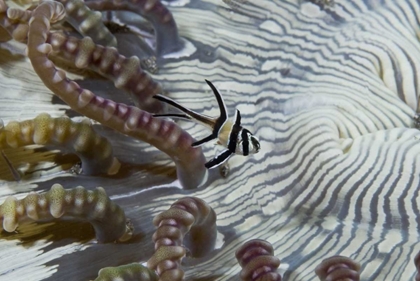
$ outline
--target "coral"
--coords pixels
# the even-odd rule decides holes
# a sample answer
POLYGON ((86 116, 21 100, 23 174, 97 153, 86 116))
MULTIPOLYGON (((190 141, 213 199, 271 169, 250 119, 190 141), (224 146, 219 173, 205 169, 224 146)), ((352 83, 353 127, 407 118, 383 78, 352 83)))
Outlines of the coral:
POLYGON ((104 268, 99 271, 98 276, 94 281, 157 281, 158 279, 157 275, 152 271, 145 267, 137 263, 128 264, 116 267, 108 267, 104 268))
POLYGON ((360 279, 359 270, 360 272, 360 266, 358 263, 347 257, 339 256, 334 256, 327 259, 323 260, 321 264, 317 266, 315 271, 317 275, 321 281, 338 281, 342 280, 355 281, 359 281, 360 279))
POLYGON ((240 275, 241 280, 246 281, 281 281, 282 279, 280 275, 277 271, 277 269, 280 264, 280 260, 274 256, 274 251, 272 245, 267 241, 258 239, 254 239, 249 241, 245 243, 236 251, 235 256, 242 268, 240 275))
POLYGON ((188 251, 192 257, 199 257, 203 255, 214 247, 216 236, 216 215, 212 208, 204 201, 195 197, 185 197, 177 201, 171 205, 170 209, 161 213, 154 218, 153 224, 158 227, 153 236, 153 240, 155 243, 155 253, 147 262, 148 267, 157 271, 160 281, 179 281, 183 279, 184 273, 180 266, 181 261, 188 251), (184 236, 189 233, 188 241, 184 241, 184 236))
POLYGON ((109 199, 104 189, 99 187, 94 191, 90 191, 81 186, 71 189, 65 189, 59 184, 54 184, 48 192, 39 194, 32 192, 23 199, 19 200, 12 196, 8 197, 3 204, 0 205, 0 217, 3 223, 3 229, 9 232, 15 231, 18 226, 18 222, 28 219, 39 221, 63 218, 69 218, 89 221, 95 229, 96 237, 97 241, 102 243, 106 242, 121 241, 125 241, 131 238, 133 230, 129 221, 127 221, 123 210, 109 199))
POLYGON ((10 122, 0 130, 0 148, 14 148, 34 144, 52 146, 69 151, 78 155, 82 162, 82 170, 83 174, 92 175, 104 173, 109 174, 115 174, 119 169, 120 165, 117 159, 113 157, 112 147, 108 140, 96 133, 92 127, 90 120, 86 119, 81 122, 75 122, 67 117, 53 118, 48 114, 44 113, 39 115, 32 120, 28 120, 19 122, 14 121, 10 122))
POLYGON ((307 1, 319 6, 320 7, 323 9, 332 8, 333 8, 335 4, 335 0, 307 0, 307 1))
POLYGON ((223 0, 224 4, 225 3, 234 10, 236 11, 240 9, 239 8, 243 5, 248 3, 248 0, 223 0))
MULTIPOLYGON (((123 164, 121 173, 111 177, 74 175, 65 171, 24 178, 21 182, 0 182, 1 198, 33 189, 43 193, 54 182, 67 182, 88 187, 101 186, 122 206, 141 233, 127 243, 86 245, 75 237, 70 244, 44 242, 43 236, 55 235, 55 228, 39 235, 4 235, 0 241, 0 249, 7 249, 1 259, 0 276, 8 280, 89 280, 103 267, 148 260, 153 254, 153 245, 150 238, 155 230, 151 222, 156 213, 183 196, 194 196, 206 201, 217 212, 218 238, 217 249, 199 258, 184 258, 181 265, 187 280, 231 281, 239 279, 240 266, 233 256, 241 241, 257 238, 269 241, 282 261, 282 278, 289 281, 317 279, 314 268, 324 257, 343 254, 360 259, 365 280, 389 280, 414 279, 417 272, 412 262, 407 262, 418 252, 420 212, 418 208, 420 135, 412 120, 419 107, 420 55, 419 35, 420 9, 417 0, 390 0, 314 1, 298 0, 220 1, 162 0, 172 12, 185 48, 175 54, 158 56, 159 74, 152 76, 174 100, 202 114, 213 116, 217 109, 203 80, 207 79, 216 83, 226 100, 227 110, 232 114, 235 107, 241 110, 243 123, 259 136, 263 149, 257 156, 231 158, 229 176, 223 179, 213 170, 202 187, 185 191, 176 180, 171 159, 136 135, 124 135, 124 122, 114 123, 115 130, 108 129, 106 120, 100 119, 98 126, 112 142, 116 156, 123 164)), ((0 111, 2 120, 26 120, 44 111, 56 116, 76 114, 45 86, 25 55, 29 24, 9 19, 6 13, 1 13, 0 80, 0 111)), ((144 48, 137 43, 150 25, 124 9, 120 12, 104 12, 104 19, 129 31, 115 31, 118 42, 118 53, 130 58, 144 48)), ((113 83, 86 75, 74 75, 66 68, 68 77, 99 96, 121 103, 130 104, 124 96, 116 96, 113 83)), ((182 175, 200 178, 193 172, 202 168, 185 141, 179 151, 169 132, 157 141, 171 146, 173 159, 190 166, 190 171, 182 175)), ((198 138, 205 134, 200 127, 180 121, 179 125, 198 138)), ((46 40, 57 30, 61 32, 65 26, 59 22, 52 25, 46 40)), ((63 55, 53 50, 46 55, 54 62, 63 55)), ((6 156, 13 162, 20 156, 18 148, 6 156)), ((214 156, 213 148, 207 145, 202 148, 207 157, 214 156)), ((154 136, 157 132, 145 126, 143 132, 154 136)), ((81 115, 93 114, 95 108, 86 109, 81 115)), ((43 33, 43 28, 38 28, 31 36, 43 33)), ((32 56, 36 68, 40 57, 32 56)), ((36 24, 42 21, 38 16, 31 23, 36 24)), ((125 5, 134 1, 120 0, 125 5)), ((43 67, 41 72, 55 69, 43 67)), ((187 179, 191 187, 197 186, 187 179)))

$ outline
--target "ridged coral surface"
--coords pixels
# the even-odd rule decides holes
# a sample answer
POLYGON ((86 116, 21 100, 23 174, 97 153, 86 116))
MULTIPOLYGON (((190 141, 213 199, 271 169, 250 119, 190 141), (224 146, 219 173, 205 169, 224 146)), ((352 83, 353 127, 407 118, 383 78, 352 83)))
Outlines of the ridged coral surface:
MULTIPOLYGON (((177 179, 174 161, 197 159, 193 154, 179 154, 182 158, 170 156, 133 136, 124 135, 97 123, 94 128, 111 141, 115 155, 121 163, 120 172, 112 176, 75 175, 67 170, 74 158, 38 148, 7 150, 5 154, 13 165, 25 172, 20 182, 14 181, 6 164, 0 156, 0 203, 12 194, 22 198, 32 191, 45 192, 56 182, 66 186, 103 187, 111 199, 125 210, 137 231, 129 243, 99 244, 88 242, 96 237, 89 227, 50 223, 22 225, 17 233, 1 233, 0 255, 0 275, 7 280, 94 280, 101 268, 137 262, 145 263, 154 253, 152 219, 180 198, 191 196, 205 200, 217 213, 217 236, 215 250, 199 258, 184 257, 185 280, 237 280, 241 269, 233 253, 246 241, 259 238, 268 241, 281 261, 279 271, 285 281, 316 280, 315 268, 322 260, 335 255, 350 257, 361 264, 360 276, 364 280, 402 280, 414 280, 417 273, 413 260, 420 249, 419 167, 420 133, 414 126, 413 119, 418 107, 420 51, 419 38, 420 6, 417 0, 341 0, 329 1, 281 0, 233 1, 209 0, 195 1, 165 1, 175 20, 184 48, 171 56, 159 57, 159 73, 153 76, 168 96, 195 111, 211 116, 217 116, 216 102, 203 79, 208 79, 219 89, 225 99, 230 117, 238 108, 242 114, 242 124, 259 137, 262 151, 251 157, 234 156, 229 162, 229 175, 223 179, 217 170, 210 171, 206 182, 199 188, 183 189, 177 179)), ((78 115, 44 85, 26 56, 25 46, 0 33, 0 117, 5 123, 30 119, 45 111, 53 117, 78 115)), ((66 76, 99 97, 114 100, 110 107, 119 102, 130 106, 135 104, 109 81, 99 76, 88 75, 80 70, 66 76)), ((150 34, 151 25, 121 12, 117 17, 130 28, 130 39, 121 38, 118 53, 136 50, 138 34, 150 34)), ((201 125, 179 121, 178 125, 193 138, 199 139, 209 133, 201 125)), ((175 135, 167 134, 158 141, 162 146, 179 153, 175 135)), ((206 160, 215 156, 217 147, 210 143, 202 147, 206 160)), ((198 161, 185 174, 194 175, 198 161)), ((162 126, 162 130, 174 125, 166 119, 162 126)), ((148 37, 153 46, 157 42, 148 37)))

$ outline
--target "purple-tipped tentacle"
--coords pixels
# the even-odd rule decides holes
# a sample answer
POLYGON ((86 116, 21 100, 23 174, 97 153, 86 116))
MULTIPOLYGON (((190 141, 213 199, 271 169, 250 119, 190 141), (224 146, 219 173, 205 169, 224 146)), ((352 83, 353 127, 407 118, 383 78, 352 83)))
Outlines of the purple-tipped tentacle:
POLYGON ((258 239, 254 239, 249 241, 245 243, 236 251, 235 256, 242 268, 240 275, 241 280, 246 281, 282 281, 281 275, 277 271, 277 269, 280 264, 280 260, 274 256, 273 246, 267 241, 258 239))
POLYGON ((50 21, 62 19, 65 14, 63 6, 56 2, 42 2, 33 12, 29 26, 28 47, 28 55, 35 71, 47 87, 76 111, 82 114, 122 133, 147 142, 171 156, 177 166, 178 177, 185 188, 194 188, 200 185, 205 178, 206 172, 204 165, 205 159, 200 148, 192 148, 193 138, 174 123, 157 118, 153 118, 149 113, 139 109, 139 108, 118 103, 97 96, 90 91, 82 88, 74 81, 67 78, 65 72, 56 68, 47 55, 52 51, 52 46, 47 43, 50 21))
MULTIPOLYGON (((199 247, 206 243, 214 246, 216 235, 216 215, 212 208, 204 201, 195 197, 185 197, 175 202, 170 209, 161 213, 155 217, 153 221, 154 225, 158 227, 153 236, 153 240, 155 243, 155 254, 148 260, 148 267, 157 271, 160 281, 182 281, 184 273, 180 265, 182 259, 186 253, 184 237, 189 231, 192 231, 188 245, 196 245, 192 248, 187 248, 193 257, 201 256, 205 254, 199 247)), ((207 248, 208 251, 212 249, 207 248)))
POLYGON ((317 266, 315 272, 321 281, 338 281, 342 280, 355 281, 360 281, 360 275, 359 273, 360 269, 360 265, 356 262, 348 257, 340 256, 334 256, 323 260, 321 264, 317 266))

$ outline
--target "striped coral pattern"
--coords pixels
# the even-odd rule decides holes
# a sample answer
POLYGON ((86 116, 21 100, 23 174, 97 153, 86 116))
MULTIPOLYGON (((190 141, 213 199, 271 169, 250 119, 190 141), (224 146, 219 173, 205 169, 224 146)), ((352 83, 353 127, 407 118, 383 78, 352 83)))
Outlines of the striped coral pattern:
MULTIPOLYGON (((233 254, 245 240, 262 239, 272 244, 275 252, 282 262, 279 270, 284 281, 316 280, 315 268, 321 260, 335 255, 348 256, 361 264, 360 276, 368 280, 414 280, 417 272, 412 260, 420 249, 419 173, 420 133, 414 126, 413 118, 418 109, 420 50, 419 37, 420 5, 416 0, 346 0, 324 1, 284 0, 234 1, 204 0, 200 1, 179 1, 179 5, 169 7, 177 23, 179 33, 192 47, 165 62, 156 78, 173 99, 201 113, 214 116, 218 109, 203 80, 208 78, 222 92, 231 116, 237 107, 242 113, 242 123, 260 139, 261 151, 253 157, 233 157, 229 163, 230 172, 227 178, 221 178, 216 171, 210 175, 205 186, 195 190, 181 190, 176 181, 171 160, 163 154, 126 137, 112 134, 117 158, 131 165, 125 177, 107 178, 72 178, 72 182, 101 185, 127 212, 135 227, 144 234, 131 245, 102 245, 96 249, 77 240, 73 244, 51 243, 41 239, 28 250, 19 245, 20 239, 0 239, 0 251, 7 249, 8 256, 0 257, 0 274, 9 280, 27 280, 30 271, 33 280, 88 280, 94 278, 101 267, 118 265, 122 262, 145 261, 153 255, 151 236, 153 232, 152 218, 183 196, 196 196, 210 204, 217 215, 218 239, 217 249, 205 257, 185 263, 185 280, 237 280, 240 269, 233 254), (20 259, 23 252, 27 261, 20 259)), ((26 61, 12 59, 22 57, 23 51, 11 43, 0 45, 0 117, 6 121, 20 117, 32 117, 47 110, 52 116, 57 116, 69 107, 55 101, 26 61), (24 73, 23 79, 15 73, 24 73)), ((45 178, 34 178, 30 183, 1 182, 0 200, 11 193, 45 189, 52 174, 45 178)), ((206 133, 205 129, 195 124, 179 123, 187 132, 198 139, 206 133)), ((210 144, 203 147, 206 158, 214 157, 216 147, 210 144)))

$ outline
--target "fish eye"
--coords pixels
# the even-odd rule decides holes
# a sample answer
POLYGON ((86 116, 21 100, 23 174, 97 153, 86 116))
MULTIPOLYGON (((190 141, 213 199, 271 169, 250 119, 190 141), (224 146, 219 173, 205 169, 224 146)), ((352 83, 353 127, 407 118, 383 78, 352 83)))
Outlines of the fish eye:
POLYGON ((239 137, 238 135, 237 146, 237 152, 241 153, 246 156, 247 155, 257 153, 260 149, 260 144, 258 140, 251 132, 244 128, 242 133, 239 137), (246 147, 243 146, 246 145, 246 147))
POLYGON ((255 136, 251 136, 251 141, 256 153, 259 152, 260 148, 260 144, 258 140, 255 136))

